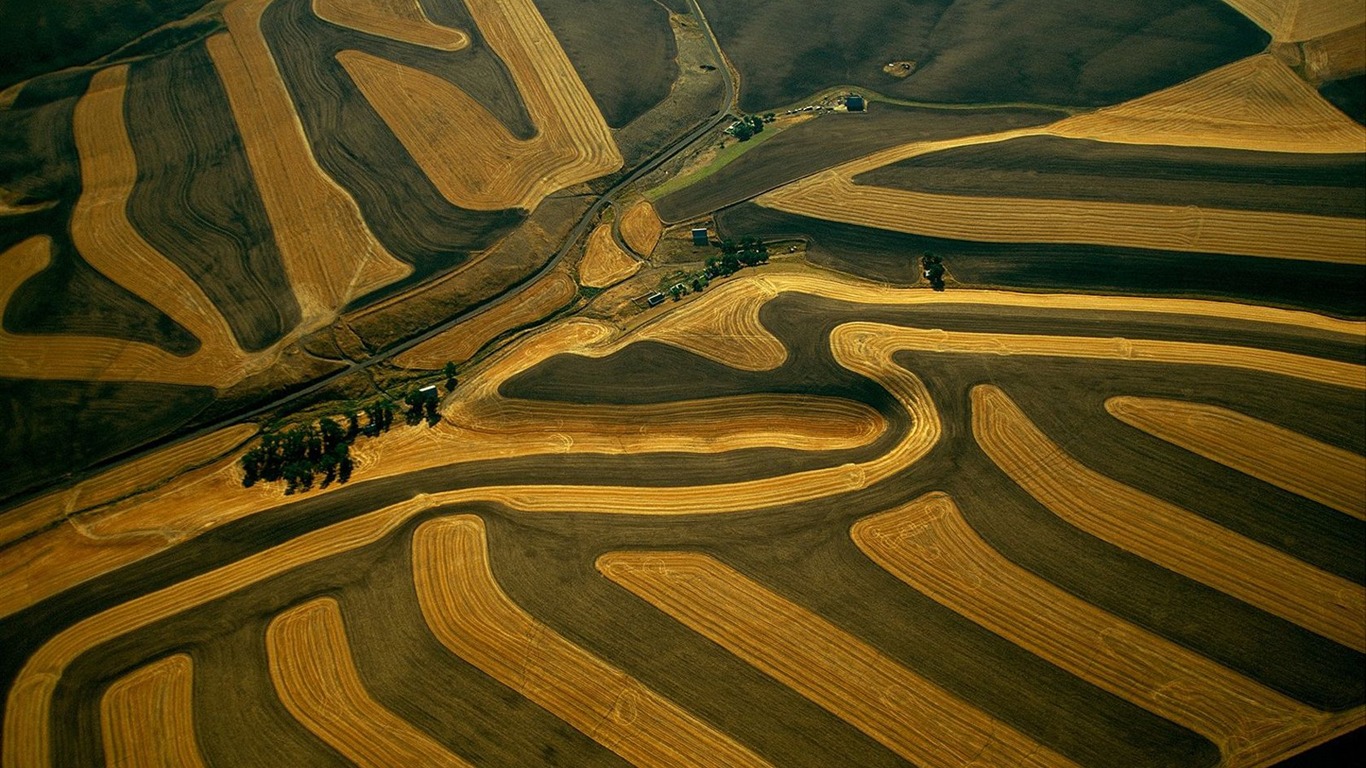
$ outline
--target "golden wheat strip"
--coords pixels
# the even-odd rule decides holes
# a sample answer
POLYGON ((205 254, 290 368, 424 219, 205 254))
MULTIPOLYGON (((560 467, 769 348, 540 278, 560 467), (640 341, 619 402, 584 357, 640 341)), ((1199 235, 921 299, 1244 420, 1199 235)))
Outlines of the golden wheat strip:
POLYGON ((949 496, 934 492, 888 512, 859 520, 851 529, 851 538, 867 556, 911 587, 996 634, 1095 685, 1207 737, 1220 748, 1226 768, 1268 764, 1297 751, 1303 745, 1354 727, 1362 709, 1336 715, 1321 713, 1239 675, 1195 653, 1133 625, 1070 594, 1007 560, 976 534, 949 496))
POLYGON ((476 516, 461 516, 424 522, 413 534, 414 581, 423 615, 435 635, 453 652, 637 766, 758 766, 767 764, 743 746, 593 654, 573 644, 523 611, 501 591, 490 568, 483 524, 476 516))
POLYGON ((1106 409, 1119 420, 1190 451, 1359 519, 1366 519, 1366 457, 1318 441, 1296 432, 1234 411, 1210 405, 1163 399, 1136 397, 1113 397, 1106 401, 1106 409))
POLYGON ((361 768, 387 768, 395 765, 464 767, 470 764, 374 700, 364 686, 351 655, 340 606, 333 598, 319 598, 281 613, 269 625, 266 637, 271 676, 281 700, 292 715, 314 734, 361 768))
POLYGON ((301 327, 307 330, 326 324, 346 301, 407 276, 412 268, 391 255, 369 230, 354 200, 318 166, 284 83, 260 28, 261 15, 272 0, 244 0, 227 5, 223 12, 229 33, 211 36, 206 44, 225 90, 291 286, 303 315, 301 327))
POLYGON ((653 251, 663 233, 663 226, 652 204, 647 200, 640 200, 625 210, 620 219, 618 226, 622 237, 629 248, 642 257, 648 257, 653 251))
POLYGON ((579 266, 580 281, 584 286, 592 288, 604 288, 615 284, 631 276, 640 269, 641 263, 621 248, 612 236, 612 228, 610 222, 598 225, 590 234, 587 240, 583 260, 579 266))
POLYGON ((1359 0, 1224 0, 1230 5, 1246 16, 1271 35, 1277 42, 1310 40, 1351 26, 1361 22, 1366 10, 1359 0))
POLYGON ((1190 512, 1093 471, 1069 455, 1044 435, 1000 389, 982 384, 972 390, 974 436, 985 452, 1011 479, 1052 512, 1085 532, 1357 651, 1366 650, 1366 587, 1327 573, 1268 546, 1242 536, 1190 512))
POLYGON ((760 205, 800 215, 887 230, 965 240, 1005 243, 1068 243, 1255 256, 1366 265, 1366 220, 1312 215, 1129 203, 958 196, 858 185, 837 169, 812 176, 757 198, 760 205))
POLYGON ((611 552, 598 558, 598 571, 669 615, 864 732, 905 759, 927 768, 968 765, 1057 766, 1073 763, 901 665, 821 617, 771 591, 707 555, 681 552, 611 552))
POLYGON ((442 194, 452 204, 473 210, 533 209, 547 194, 616 170, 624 162, 603 117, 558 42, 531 0, 467 0, 466 5, 489 45, 504 62, 539 133, 531 139, 518 140, 488 110, 455 85, 430 73, 357 51, 342 51, 337 57, 363 93, 442 194))
POLYGON ((449 52, 461 50, 469 46, 469 37, 464 31, 436 24, 432 22, 417 0, 312 0, 313 11, 318 17, 335 24, 378 36, 449 52))
POLYGON ((105 760, 109 766, 137 766, 141 768, 201 768, 205 765, 196 740, 193 723, 192 662, 188 655, 178 654, 147 665, 115 681, 102 696, 100 708, 105 760))
POLYGON ((640 329, 637 334, 638 339, 664 342, 729 366, 743 370, 762 371, 775 369, 787 361, 787 349, 759 320, 761 308, 777 294, 769 285, 754 281, 731 281, 710 289, 713 298, 707 301, 695 301, 640 329))

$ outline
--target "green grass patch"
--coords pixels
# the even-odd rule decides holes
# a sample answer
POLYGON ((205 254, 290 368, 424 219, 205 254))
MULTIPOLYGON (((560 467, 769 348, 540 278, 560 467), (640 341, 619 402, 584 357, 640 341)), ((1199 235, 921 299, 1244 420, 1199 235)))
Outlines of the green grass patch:
POLYGON ((745 153, 753 149, 784 130, 771 124, 763 132, 746 141, 734 143, 720 150, 710 163, 692 172, 677 176, 658 186, 645 192, 645 196, 653 202, 668 194, 703 180, 715 173, 745 153))

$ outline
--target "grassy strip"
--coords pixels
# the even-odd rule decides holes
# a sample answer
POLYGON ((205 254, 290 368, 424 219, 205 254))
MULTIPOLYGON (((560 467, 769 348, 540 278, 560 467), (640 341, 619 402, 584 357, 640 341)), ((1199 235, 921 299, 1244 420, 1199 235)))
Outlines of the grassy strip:
POLYGON ((720 150, 709 164, 693 172, 677 176, 656 187, 645 192, 645 197, 653 202, 668 194, 701 181, 712 175, 745 153, 760 145, 786 128, 769 124, 763 132, 746 141, 735 143, 720 150))

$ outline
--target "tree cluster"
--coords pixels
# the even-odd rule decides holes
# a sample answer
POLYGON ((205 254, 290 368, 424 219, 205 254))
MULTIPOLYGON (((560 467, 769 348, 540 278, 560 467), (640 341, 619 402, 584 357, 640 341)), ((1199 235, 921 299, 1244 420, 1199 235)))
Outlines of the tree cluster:
POLYGON ((437 408, 440 397, 437 390, 434 386, 430 388, 414 390, 405 396, 404 402, 407 407, 405 418, 408 425, 415 425, 425 418, 429 426, 433 426, 441 420, 437 408))
POLYGON ((942 258, 926 251, 921 258, 921 266, 923 273, 928 280, 933 290, 938 291, 945 291, 944 279, 945 269, 942 262, 942 258))
POLYGON ((723 240, 721 244, 721 255, 708 258, 705 269, 690 275, 686 275, 667 290, 675 301, 692 292, 701 292, 710 284, 711 280, 731 275, 745 267, 756 266, 767 262, 769 257, 767 246, 758 238, 746 237, 739 240, 723 240))
MULTIPOLYGON (((260 445, 248 451, 240 460, 244 470, 243 486, 250 487, 259 481, 273 482, 282 480, 287 483, 286 494, 310 490, 317 476, 322 475, 320 487, 326 487, 334 481, 346 483, 354 470, 348 447, 356 435, 330 418, 323 418, 316 426, 312 424, 297 426, 280 432, 264 434, 260 445)), ((358 429, 353 413, 350 423, 358 429)))
POLYGON ((755 114, 742 117, 727 130, 741 142, 746 141, 764 130, 764 120, 755 114))

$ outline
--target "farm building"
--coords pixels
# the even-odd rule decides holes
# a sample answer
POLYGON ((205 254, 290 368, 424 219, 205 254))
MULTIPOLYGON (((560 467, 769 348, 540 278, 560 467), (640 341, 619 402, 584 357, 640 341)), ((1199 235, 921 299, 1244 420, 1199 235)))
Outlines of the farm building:
POLYGON ((704 227, 699 228, 693 228, 691 231, 693 245, 698 246, 707 246, 709 243, 709 239, 708 230, 704 227))
POLYGON ((848 111, 853 112, 861 112, 865 110, 866 104, 864 97, 857 94, 846 96, 845 105, 848 111))

